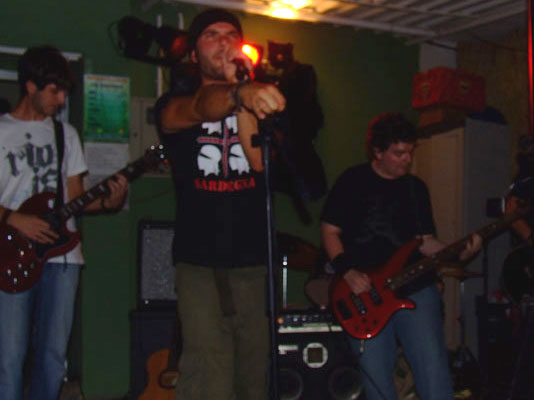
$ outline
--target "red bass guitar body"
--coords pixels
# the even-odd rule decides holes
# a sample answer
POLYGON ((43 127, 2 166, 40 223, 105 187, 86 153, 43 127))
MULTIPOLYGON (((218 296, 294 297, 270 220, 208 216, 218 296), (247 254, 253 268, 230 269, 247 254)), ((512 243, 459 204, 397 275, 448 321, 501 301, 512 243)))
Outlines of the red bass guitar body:
POLYGON ((414 239, 399 248, 384 266, 373 272, 368 273, 372 284, 372 289, 359 295, 353 293, 345 280, 341 278, 335 280, 331 287, 331 306, 335 317, 347 333, 358 339, 368 339, 373 337, 381 331, 395 312, 402 309, 412 309, 416 306, 411 300, 398 298, 393 290, 388 287, 388 279, 392 276, 401 272, 406 262, 412 254, 420 245, 420 240, 414 239))
MULTIPOLYGON (((60 236, 53 244, 42 244, 29 240, 15 229, 7 225, 0 226, 0 253, 2 257, 0 264, 0 289, 7 292, 16 293, 27 290, 35 284, 41 275, 43 266, 48 259, 66 253, 74 248, 80 241, 81 236, 79 232, 70 232, 62 222, 47 221, 60 236)), ((49 215, 55 198, 55 193, 45 192, 33 196, 25 201, 19 208, 18 212, 36 215, 49 215)))
MULTIPOLYGON (((458 260, 460 254, 471 239, 472 235, 468 235, 462 239, 421 260, 409 266, 404 266, 412 254, 421 245, 421 240, 417 238, 412 239, 397 250, 384 266, 368 274, 372 285, 372 290, 357 295, 353 293, 344 279, 340 278, 333 281, 330 290, 332 312, 338 321, 348 334, 359 339, 368 339, 377 335, 387 323, 395 312, 402 309, 415 309, 415 304, 408 299, 397 298, 396 294, 398 290, 421 275, 437 270, 443 262, 458 260)), ((519 207, 515 212, 506 215, 474 232, 484 239, 492 237, 507 228, 510 223, 525 215, 530 208, 529 203, 519 207)))

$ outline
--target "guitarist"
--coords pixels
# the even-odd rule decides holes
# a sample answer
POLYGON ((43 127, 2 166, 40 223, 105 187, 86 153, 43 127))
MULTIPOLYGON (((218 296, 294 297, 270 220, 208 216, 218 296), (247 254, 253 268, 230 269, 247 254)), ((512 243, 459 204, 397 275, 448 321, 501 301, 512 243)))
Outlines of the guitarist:
MULTIPOLYGON (((414 126, 399 114, 386 113, 377 117, 370 123, 366 143, 370 162, 350 168, 339 177, 329 195, 322 213, 321 234, 324 247, 337 274, 341 274, 355 294, 369 291, 371 282, 367 272, 384 264, 397 249, 416 236, 422 238, 419 253, 428 257, 445 246, 434 237, 435 231, 428 190, 422 181, 409 173, 417 136, 414 126)), ((417 305, 416 310, 402 310, 395 312, 382 331, 372 339, 360 340, 349 337, 351 348, 358 358, 367 400, 391 400, 397 398, 393 377, 393 372, 397 354, 397 340, 401 344, 412 369, 419 398, 423 400, 439 399, 450 400, 454 397, 448 364, 442 321, 440 295, 433 276, 423 276, 410 284, 408 295, 417 305)), ((468 260, 481 246, 481 237, 476 235, 461 254, 460 260, 468 260)))
MULTIPOLYGON (((56 48, 48 46, 30 47, 18 61, 18 80, 21 92, 21 99, 12 113, 0 116, 0 224, 7 224, 31 240, 40 243, 53 243, 59 236, 48 223, 37 216, 15 211, 26 199, 43 192, 55 192, 58 187, 58 158, 53 117, 64 104, 69 89, 73 82, 73 76, 67 61, 56 48)), ((75 297, 81 267, 83 263, 80 244, 66 254, 48 260, 44 266, 40 280, 28 290, 14 294, 0 291, 0 398, 7 400, 19 400, 23 398, 23 366, 31 338, 33 354, 27 399, 54 400, 58 398, 62 381, 66 374, 66 351, 72 323, 75 297)), ((83 194, 82 175, 86 173, 87 169, 77 132, 71 125, 64 123, 64 152, 61 172, 64 201, 83 194)), ((117 176, 115 181, 109 181, 110 195, 89 204, 85 211, 98 211, 118 208, 124 200, 127 190, 127 182, 124 176, 117 176)), ((75 230, 74 221, 68 221, 68 229, 75 230)))
MULTIPOLYGON (((506 206, 505 211, 508 215, 518 209, 518 202, 527 200, 531 202, 534 200, 534 136, 524 136, 520 138, 519 151, 517 155, 518 173, 513 183, 506 199, 506 206)), ((534 220, 534 213, 531 206, 531 210, 526 216, 513 222, 511 226, 518 239, 523 242, 527 243, 532 247, 534 244, 533 232, 534 220)))

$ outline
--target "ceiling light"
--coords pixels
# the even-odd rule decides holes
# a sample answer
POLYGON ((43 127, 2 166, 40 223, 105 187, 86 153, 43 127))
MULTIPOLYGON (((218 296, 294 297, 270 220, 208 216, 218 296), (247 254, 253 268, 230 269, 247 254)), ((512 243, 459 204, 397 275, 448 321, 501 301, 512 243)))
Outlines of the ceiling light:
POLYGON ((282 4, 282 3, 277 2, 273 2, 272 4, 271 2, 271 9, 269 13, 272 17, 284 19, 296 19, 297 17, 297 12, 292 8, 282 4))
POLYGON ((309 5, 311 1, 307 0, 280 0, 280 4, 281 3, 294 9, 294 10, 298 10, 303 8, 309 5))

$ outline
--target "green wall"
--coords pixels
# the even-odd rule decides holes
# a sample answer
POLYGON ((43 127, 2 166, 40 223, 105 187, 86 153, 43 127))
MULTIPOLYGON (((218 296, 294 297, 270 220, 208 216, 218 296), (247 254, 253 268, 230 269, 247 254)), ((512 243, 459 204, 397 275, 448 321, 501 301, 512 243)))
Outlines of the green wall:
MULTIPOLYGON (((316 147, 323 161, 330 185, 347 166, 365 159, 363 144, 368 121, 378 113, 388 110, 400 110, 414 116, 410 109, 411 78, 417 69, 417 47, 408 47, 392 36, 344 27, 278 20, 239 13, 247 40, 266 46, 268 40, 293 43, 295 60, 314 66, 318 79, 318 90, 325 117, 325 125, 316 141, 316 147)), ((87 399, 120 397, 129 389, 129 313, 136 305, 137 275, 137 227, 140 219, 170 220, 174 213, 174 194, 169 179, 144 177, 131 185, 128 209, 115 215, 86 217, 82 219, 86 265, 82 278, 79 314, 79 345, 75 347, 80 364, 83 391, 87 399)), ((199 7, 181 4, 158 4, 146 12, 142 10, 141 1, 69 0, 19 0, 3 4, 0 32, 0 44, 23 47, 45 43, 54 44, 62 50, 83 53, 86 73, 130 76, 132 96, 152 97, 156 95, 154 66, 119 57, 111 41, 107 28, 123 16, 133 14, 155 24, 157 14, 162 14, 164 23, 174 25, 182 11, 186 28, 199 7)), ((276 222, 279 230, 289 232, 315 243, 319 242, 319 215, 323 199, 308 205, 314 222, 305 226, 297 217, 291 201, 284 195, 277 195, 275 200, 276 222)), ((302 289, 307 273, 290 271, 289 302, 302 306, 308 305, 302 289)))

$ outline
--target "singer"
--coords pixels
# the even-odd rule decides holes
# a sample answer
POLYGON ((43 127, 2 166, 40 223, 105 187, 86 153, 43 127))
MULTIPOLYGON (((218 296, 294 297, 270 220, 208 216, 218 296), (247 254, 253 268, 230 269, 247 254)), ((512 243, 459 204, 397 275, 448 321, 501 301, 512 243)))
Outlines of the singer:
POLYGON ((179 361, 179 378, 177 382, 177 399, 198 400, 260 400, 266 398, 269 345, 268 320, 265 313, 266 241, 265 190, 260 149, 252 146, 250 137, 256 133, 258 120, 285 109, 285 98, 275 86, 251 81, 247 76, 252 63, 240 51, 243 35, 240 23, 234 15, 222 9, 210 9, 197 15, 190 25, 189 34, 190 59, 198 69, 198 84, 178 85, 157 101, 156 112, 158 130, 172 168, 176 194, 176 213, 173 257, 176 268, 176 284, 179 320, 182 328, 183 352, 179 361))

